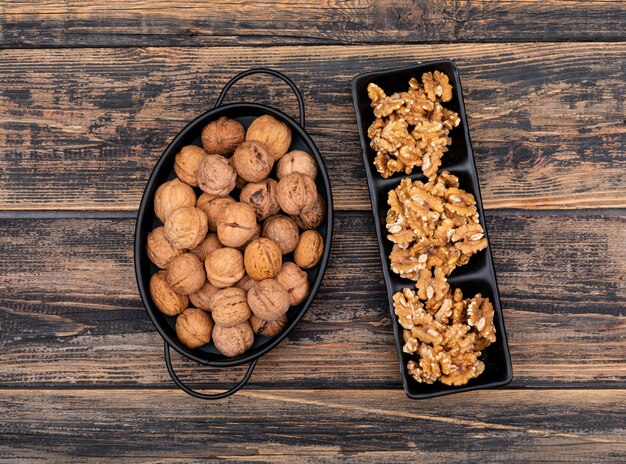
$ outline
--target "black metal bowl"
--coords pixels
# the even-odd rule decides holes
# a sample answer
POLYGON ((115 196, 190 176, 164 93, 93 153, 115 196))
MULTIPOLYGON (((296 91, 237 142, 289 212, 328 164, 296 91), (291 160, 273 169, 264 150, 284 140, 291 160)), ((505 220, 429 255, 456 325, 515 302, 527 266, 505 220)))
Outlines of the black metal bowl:
MULTIPOLYGON (((239 74, 226 84, 219 97, 215 107, 194 119, 174 138, 158 161, 144 191, 138 214, 135 233, 134 258, 137 283, 142 301, 151 320, 165 342, 165 358, 168 371, 176 384, 190 395, 204 399, 219 399, 233 394, 247 383, 259 358, 277 346, 293 329, 309 308, 320 285, 328 263, 332 238, 333 210, 331 188, 324 162, 316 146, 304 129, 305 121, 303 99, 295 84, 288 78, 277 71, 259 68, 246 71, 239 74), (238 120, 246 129, 255 118, 264 114, 268 114, 287 124, 292 132, 292 143, 290 150, 298 149, 307 151, 315 157, 319 170, 316 184, 327 205, 327 219, 317 230, 324 237, 325 247, 319 265, 307 271, 310 284, 310 294, 304 302, 289 309, 287 326, 282 333, 274 337, 255 336, 254 344, 246 353, 238 357, 230 358, 219 353, 212 343, 196 349, 191 349, 179 342, 175 332, 175 318, 161 313, 153 303, 149 290, 150 277, 159 270, 150 261, 145 251, 148 233, 155 227, 162 224, 154 216, 153 200, 157 187, 176 176, 173 167, 176 153, 185 145, 194 144, 201 146, 200 139, 202 128, 211 121, 223 116, 238 120), (257 73, 269 74, 285 81, 295 93, 299 106, 300 124, 279 110, 264 105, 252 103, 235 103, 222 106, 223 99, 232 85, 243 77, 257 73), (250 363, 249 368, 241 382, 226 392, 210 395, 197 392, 183 384, 175 373, 171 364, 170 346, 186 357, 204 365, 215 367, 230 367, 250 363)), ((290 261, 290 255, 285 258, 290 261)))

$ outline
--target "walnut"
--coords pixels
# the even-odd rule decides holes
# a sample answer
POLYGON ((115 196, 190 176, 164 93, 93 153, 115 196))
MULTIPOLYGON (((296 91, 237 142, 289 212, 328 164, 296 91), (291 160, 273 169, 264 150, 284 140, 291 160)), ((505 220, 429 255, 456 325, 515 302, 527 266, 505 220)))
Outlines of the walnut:
POLYGON ((211 284, 218 288, 226 288, 236 283, 243 277, 245 272, 242 253, 234 248, 224 247, 213 251, 207 258, 205 262, 205 268, 208 280, 211 284))
POLYGON ((246 271, 250 278, 258 281, 261 280, 274 278, 280 270, 282 265, 282 254, 278 245, 271 240, 266 238, 258 238, 247 246, 244 253, 244 262, 246 271))
POLYGON ((175 330, 178 338, 183 344, 192 349, 197 348, 210 342, 213 328, 213 322, 208 314, 200 309, 194 308, 189 308, 177 317, 175 330))
POLYGON ((273 179, 266 179, 260 182, 252 183, 247 184, 242 190, 240 194, 240 201, 249 205, 254 209, 258 220, 261 221, 272 215, 277 214, 280 210, 280 206, 277 199, 277 182, 273 179))
POLYGON ((374 83, 368 85, 368 94, 371 100, 375 119, 368 129, 368 136, 371 140, 370 145, 377 153, 374 163, 378 172, 386 178, 397 172, 411 173, 415 167, 421 167, 424 174, 429 178, 435 176, 441 164, 441 159, 451 143, 449 132, 461 122, 458 114, 443 107, 440 103, 451 100, 452 89, 445 74, 436 71, 434 74, 426 73, 422 76, 423 87, 413 77, 409 82, 409 91, 388 95, 374 83))
POLYGON ((291 144, 292 136, 290 128, 284 123, 269 115, 262 115, 254 120, 249 127, 246 133, 245 141, 257 141, 263 143, 268 149, 276 161, 280 159, 288 150, 291 144))
POLYGON ((301 229, 315 229, 323 223, 326 217, 326 204, 321 194, 318 194, 317 199, 313 206, 303 211, 297 215, 293 215, 292 218, 301 229))
POLYGON ((418 297, 423 300, 427 300, 426 306, 428 310, 432 308, 438 309, 446 297, 450 289, 449 285, 442 270, 436 267, 433 274, 429 269, 420 269, 418 279, 415 285, 418 290, 418 297))
POLYGON ((278 162, 276 172, 277 179, 280 179, 293 172, 299 172, 308 176, 315 180, 318 172, 317 163, 314 157, 305 151, 299 150, 293 150, 282 157, 278 162))
POLYGON ((174 316, 180 314, 187 308, 189 301, 187 295, 182 295, 174 291, 167 282, 166 271, 159 271, 152 275, 149 286, 151 297, 154 303, 161 312, 169 316, 174 316))
POLYGON ((253 313, 258 317, 270 321, 278 320, 282 315, 286 313, 289 307, 289 295, 286 289, 274 279, 266 279, 261 281, 256 282, 248 292, 247 297, 248 304, 253 313))
POLYGON ((198 170, 197 176, 198 184, 201 190, 206 193, 219 196, 224 196, 229 194, 235 187, 237 174, 230 160, 220 155, 212 155, 205 156, 198 170))
POLYGON ((277 335, 283 331, 287 324, 288 319, 286 314, 282 315, 279 319, 272 321, 265 320, 260 318, 253 314, 250 319, 250 323, 252 328, 255 333, 262 336, 273 337, 277 335))
POLYGON ((261 237, 262 229, 262 225, 257 223, 255 231, 251 238, 248 240, 242 245, 238 247, 236 247, 239 251, 244 252, 248 245, 257 239, 261 237))
POLYGON ((213 231, 217 231, 217 225, 219 217, 226 207, 227 206, 236 201, 230 196, 221 197, 219 196, 215 196, 207 201, 208 195, 200 204, 200 199, 206 194, 202 194, 199 198, 197 207, 203 210, 207 215, 209 229, 213 231))
POLYGON ((220 290, 213 295, 210 302, 212 317, 216 323, 226 327, 232 327, 240 324, 248 320, 251 316, 251 312, 247 302, 246 293, 243 289, 236 287, 231 287, 220 290))
POLYGON ((316 186, 314 182, 309 176, 297 172, 293 172, 278 181, 277 192, 277 196, 279 204, 283 211, 289 214, 297 215, 313 207, 317 200, 318 194, 316 186))
POLYGON ((239 176, 244 180, 248 182, 258 182, 266 178, 271 171, 274 163, 274 159, 264 144, 257 141, 247 141, 237 147, 232 158, 232 162, 239 176))
POLYGON ((166 269, 167 275, 167 282, 173 290, 179 293, 188 295, 201 289, 206 281, 206 274, 202 262, 194 255, 190 253, 183 253, 170 261, 166 269))
POLYGON ((237 121, 223 116, 218 119, 209 123, 203 128, 201 136, 202 144, 206 152, 210 154, 216 154, 226 156, 232 154, 237 146, 244 141, 245 132, 243 126, 237 121))
POLYGON ((215 346, 219 352, 228 357, 233 357, 241 355, 251 348, 254 342, 254 333, 248 321, 233 327, 226 327, 220 324, 215 325, 212 335, 215 346))
POLYGON ((239 190, 242 190, 245 186, 247 183, 247 181, 246 181, 238 175, 237 175, 235 184, 235 188, 239 190))
POLYGON ((227 205, 219 216, 217 223, 217 234, 219 239, 224 245, 232 247, 237 247, 244 244, 253 237, 257 230, 257 226, 256 217, 254 209, 245 203, 234 202, 227 205))
POLYGON ((205 214, 207 212, 205 209, 210 202, 214 199, 219 197, 216 195, 208 194, 203 192, 200 196, 198 196, 195 206, 198 208, 205 210, 205 214))
POLYGON ((281 270, 276 277, 276 279, 287 291, 289 295, 289 302, 291 306, 301 303, 309 295, 309 288, 308 275, 293 262, 287 262, 282 265, 281 270))
POLYGON ((161 226, 154 229, 148 234, 147 239, 146 251, 149 258, 156 266, 162 269, 165 268, 169 261, 183 252, 171 244, 166 237, 164 227, 161 226))
POLYGON ((164 183, 156 190, 154 201, 154 210, 156 216, 163 224, 171 213, 175 210, 185 206, 194 206, 196 202, 196 197, 192 188, 178 179, 174 179, 164 183))
POLYGON ((282 254, 287 254, 294 251, 299 241, 299 232, 298 227, 292 219, 283 215, 277 214, 266 219, 263 225, 262 236, 271 240, 278 245, 282 254))
POLYGON ((208 233, 200 244, 189 251, 194 254, 203 262, 205 261, 207 256, 216 249, 223 246, 215 233, 208 233))
POLYGON ((483 298, 481 294, 477 294, 468 302, 466 311, 467 317, 467 323, 477 335, 476 350, 482 350, 488 346, 496 340, 496 330, 494 324, 494 310, 492 305, 488 298, 483 298))
POLYGON ((197 174, 200 166, 207 154, 203 149, 195 145, 189 145, 184 147, 177 153, 175 158, 174 169, 179 179, 191 186, 196 187, 198 186, 197 174))
POLYGON ((255 281, 255 280, 251 279, 247 274, 244 274, 244 275, 235 285, 240 288, 244 290, 246 292, 254 285, 255 281))
POLYGON ((206 311, 210 311, 210 299, 219 289, 211 284, 210 282, 205 282, 205 284, 197 291, 189 295, 189 299, 195 307, 206 311))
POLYGON ((484 235, 484 231, 480 224, 465 224, 455 230, 451 238, 457 248, 465 255, 471 255, 487 247, 488 243, 484 235))
POLYGON ((165 235, 172 245, 180 249, 189 249, 194 248, 200 244, 205 237, 208 231, 208 219, 203 210, 192 206, 186 206, 178 209, 171 213, 165 223, 164 229, 165 235))
POLYGON ((314 230, 305 230, 302 234, 294 252, 294 260, 297 265, 304 269, 308 269, 317 265, 323 254, 324 250, 324 240, 320 233, 314 230))

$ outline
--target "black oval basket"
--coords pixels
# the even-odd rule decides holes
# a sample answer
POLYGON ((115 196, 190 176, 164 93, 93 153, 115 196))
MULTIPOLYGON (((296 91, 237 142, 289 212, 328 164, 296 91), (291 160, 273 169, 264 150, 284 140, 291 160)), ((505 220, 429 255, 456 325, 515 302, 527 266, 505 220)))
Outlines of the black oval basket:
POLYGON ((237 75, 226 84, 217 100, 215 107, 194 119, 174 138, 158 161, 144 191, 138 214, 135 233, 134 252, 135 271, 139 292, 147 313, 157 330, 164 339, 165 359, 168 371, 176 385, 192 396, 203 399, 219 399, 234 394, 247 383, 259 358, 277 346, 293 329, 309 308, 319 288, 328 263, 332 239, 333 209, 331 187, 323 159, 313 141, 304 129, 305 115, 303 99, 297 87, 289 78, 274 70, 259 68, 245 71, 237 75), (160 312, 153 303, 149 290, 150 277, 159 270, 150 261, 145 251, 148 232, 161 223, 155 217, 153 207, 153 197, 158 186, 175 177, 173 166, 176 153, 185 145, 194 144, 201 146, 200 137, 202 128, 209 122, 222 116, 238 120, 246 129, 255 118, 264 114, 268 114, 287 124, 292 132, 292 143, 290 150, 298 149, 307 151, 315 157, 320 171, 316 182, 318 190, 327 203, 327 219, 317 230, 324 237, 325 247, 319 266, 307 271, 310 284, 310 294, 304 302, 289 309, 287 326, 283 332, 275 337, 265 337, 257 335, 251 349, 239 357, 229 358, 223 355, 211 344, 195 349, 190 349, 178 341, 175 331, 175 319, 160 312), (299 123, 281 111, 268 106, 252 103, 237 103, 221 105, 231 86, 244 77, 257 73, 268 74, 283 80, 294 91, 299 107, 299 123), (184 356, 201 364, 214 367, 228 367, 249 364, 246 374, 239 383, 227 391, 217 394, 206 394, 198 392, 185 385, 176 375, 171 363, 170 346, 184 356))

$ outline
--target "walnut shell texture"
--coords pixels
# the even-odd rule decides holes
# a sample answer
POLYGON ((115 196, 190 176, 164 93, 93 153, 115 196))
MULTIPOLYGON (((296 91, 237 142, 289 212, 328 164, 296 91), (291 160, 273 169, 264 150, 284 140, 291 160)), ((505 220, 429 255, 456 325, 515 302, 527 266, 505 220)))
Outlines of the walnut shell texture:
POLYGON ((317 163, 314 157, 310 154, 301 150, 294 150, 281 157, 277 164, 276 175, 278 179, 280 179, 293 172, 299 172, 308 176, 315 180, 318 172, 317 163))
POLYGON ((246 292, 254 285, 255 281, 255 280, 251 279, 247 274, 245 274, 240 281, 238 281, 235 285, 240 288, 244 290, 246 292))
POLYGON ((203 204, 196 206, 201 209, 207 214, 209 230, 216 231, 219 218, 226 206, 232 203, 235 203, 235 200, 230 196, 226 196, 222 197, 218 196, 214 196, 211 200, 201 203, 203 204))
POLYGON ((181 313, 187 308, 189 301, 187 296, 176 293, 167 282, 166 271, 159 271, 152 275, 149 286, 151 297, 154 303, 161 312, 169 316, 174 316, 181 313))
POLYGON ((313 205, 313 206, 297 215, 292 216, 292 218, 301 229, 315 229, 321 225, 326 218, 327 211, 325 202, 321 194, 318 194, 317 200, 313 205))
POLYGON ((261 221, 272 215, 277 214, 280 210, 280 206, 277 199, 277 181, 269 178, 260 182, 250 183, 243 188, 240 194, 240 200, 252 207, 255 211, 257 219, 261 221))
POLYGON ((149 233, 147 237, 146 251, 149 258, 156 266, 162 269, 175 257, 181 254, 181 250, 173 246, 166 238, 164 227, 161 226, 156 228, 149 233))
POLYGON ((278 245, 283 255, 293 252, 299 240, 299 232, 298 227, 292 219, 286 216, 278 214, 270 217, 266 219, 263 225, 262 236, 271 240, 278 245))
POLYGON ((271 240, 266 238, 258 238, 249 244, 246 248, 244 254, 244 263, 247 274, 253 279, 258 281, 261 280, 274 278, 280 271, 282 264, 282 254, 278 245, 271 240))
POLYGON ((289 295, 289 301, 291 306, 301 303, 309 295, 309 286, 308 275, 299 266, 292 262, 285 262, 276 278, 276 279, 287 291, 289 295))
POLYGON ((165 236, 174 247, 181 249, 190 249, 194 248, 200 244, 206 236, 208 229, 208 219, 206 213, 202 210, 193 206, 186 206, 173 211, 166 221, 164 226, 165 236))
POLYGON ((274 279, 267 279, 255 283, 252 288, 248 291, 247 298, 248 304, 253 313, 258 317, 270 321, 278 320, 282 315, 286 313, 289 307, 289 295, 286 289, 274 279))
POLYGON ((252 314, 247 302, 246 292, 242 289, 237 287, 230 287, 218 291, 212 296, 210 304, 213 318, 216 323, 226 327, 232 327, 247 321, 252 314))
POLYGON ((172 180, 164 183, 156 189, 154 200, 154 208, 155 214, 160 221, 164 223, 171 213, 175 210, 185 206, 194 206, 196 202, 196 197, 193 188, 177 179, 172 180))
POLYGON ((256 334, 263 336, 272 337, 277 335, 282 332, 285 328, 287 324, 288 319, 286 314, 283 315, 278 319, 274 321, 268 321, 260 318, 253 314, 250 319, 250 323, 253 330, 256 334))
POLYGON ((192 349, 197 348, 210 342, 213 328, 213 322, 208 314, 202 310, 197 308, 189 308, 177 317, 175 329, 178 338, 183 344, 192 349))
POLYGON ((295 171, 284 177, 278 182, 277 189, 277 198, 282 210, 289 214, 296 215, 312 207, 316 201, 318 194, 314 181, 308 176, 295 171))
POLYGON ((248 182, 258 182, 266 178, 273 169, 274 159, 264 144, 257 141, 249 141, 243 143, 237 147, 232 158, 232 162, 239 176, 244 180, 248 182))
POLYGON ((237 174, 230 160, 220 155, 207 155, 202 162, 198 170, 197 176, 198 184, 201 190, 206 193, 221 196, 228 195, 235 187, 237 174))
POLYGON ((324 244, 323 237, 316 230, 306 230, 301 234, 300 239, 294 253, 294 260, 297 265, 304 269, 308 269, 313 267, 319 263, 324 250, 324 244))
POLYGON ((179 179, 190 186, 197 187, 198 185, 197 174, 200 166, 207 154, 203 149, 195 145, 189 145, 184 147, 177 153, 175 158, 174 169, 179 179))
POLYGON ((215 233, 208 233, 199 245, 198 245, 189 251, 196 255, 203 262, 205 261, 207 256, 215 250, 223 246, 215 233))
POLYGON ((196 292, 201 289, 206 281, 206 274, 202 263, 195 254, 188 253, 184 253, 171 260, 166 269, 167 275, 167 281, 171 288, 178 293, 188 295, 196 292))
POLYGON ((254 342, 254 333, 249 323, 245 322, 233 327, 226 327, 219 324, 215 325, 212 336, 216 348, 224 355, 228 357, 233 357, 241 355, 251 348, 254 342))
POLYGON ((210 283, 216 287, 221 288, 229 287, 236 283, 244 276, 245 272, 242 253, 238 250, 228 247, 224 247, 213 251, 207 258, 205 262, 205 266, 207 277, 210 283))
POLYGON ((203 128, 201 136, 202 144, 206 152, 210 154, 218 154, 224 156, 232 154, 237 146, 244 141, 245 133, 243 126, 237 121, 223 116, 218 119, 209 123, 203 128))
POLYGON ((246 141, 258 141, 266 145, 268 149, 273 156, 275 160, 279 160, 289 149, 292 139, 291 129, 283 122, 278 120, 270 115, 262 115, 254 120, 248 128, 246 135, 246 141))
POLYGON ((219 216, 217 223, 217 234, 219 239, 224 245, 232 247, 238 247, 244 244, 252 238, 257 231, 256 215, 254 209, 250 206, 244 203, 238 202, 234 202, 227 205, 219 216))
POLYGON ((210 311, 210 299, 219 289, 211 284, 210 282, 205 282, 205 284, 197 291, 193 293, 189 294, 189 299, 193 305, 197 308, 202 309, 206 311, 210 311))

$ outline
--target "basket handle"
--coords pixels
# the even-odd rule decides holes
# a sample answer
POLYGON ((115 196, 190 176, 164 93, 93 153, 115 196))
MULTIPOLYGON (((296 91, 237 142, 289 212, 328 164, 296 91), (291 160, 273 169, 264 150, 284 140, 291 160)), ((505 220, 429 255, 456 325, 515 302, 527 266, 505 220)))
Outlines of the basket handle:
POLYGON ((233 77, 224 87, 217 100, 215 107, 217 107, 221 105, 227 93, 234 84, 241 79, 249 75, 256 74, 269 74, 282 80, 291 88, 295 95, 298 102, 299 110, 299 124, 303 129, 305 126, 305 114, 303 98, 301 93, 298 88, 292 80, 283 74, 275 70, 266 68, 254 68, 243 72, 242 72, 233 77))
POLYGON ((198 392, 185 385, 178 377, 175 372, 171 362, 170 345, 165 341, 164 346, 166 365, 170 376, 177 386, 186 393, 196 398, 207 400, 215 400, 225 398, 239 391, 249 380, 256 365, 258 360, 256 359, 251 362, 243 379, 236 385, 230 389, 224 392, 216 394, 206 394, 198 392))

